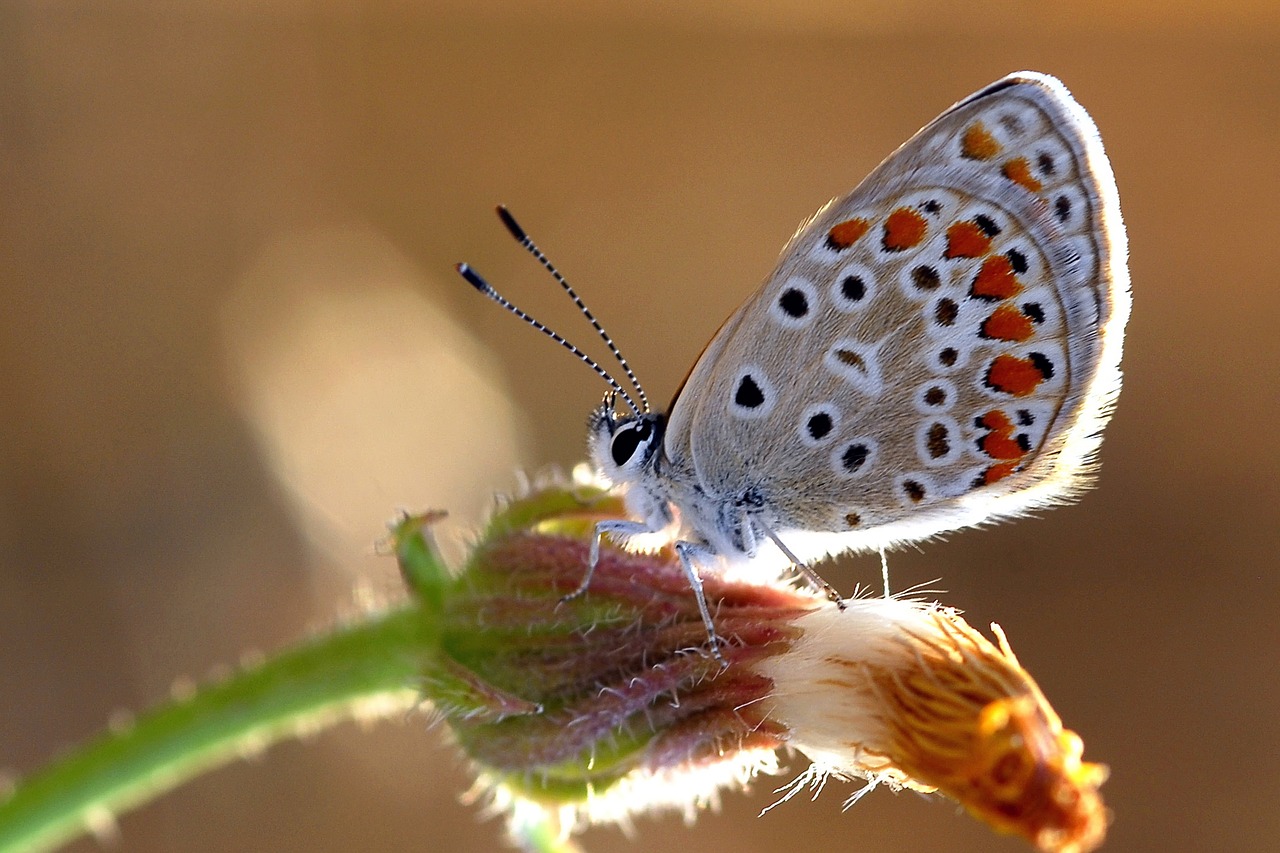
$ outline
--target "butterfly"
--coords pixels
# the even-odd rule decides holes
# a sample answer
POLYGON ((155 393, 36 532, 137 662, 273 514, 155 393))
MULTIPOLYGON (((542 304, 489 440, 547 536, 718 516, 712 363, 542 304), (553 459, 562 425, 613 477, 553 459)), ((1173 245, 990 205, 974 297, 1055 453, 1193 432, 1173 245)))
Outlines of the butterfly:
POLYGON ((711 637, 716 638, 697 569, 720 560, 796 568, 838 602, 839 596, 808 566, 837 553, 880 550, 1068 501, 1092 481, 1100 438, 1119 392, 1123 335, 1130 308, 1127 245, 1114 178, 1095 125, 1059 80, 1024 71, 1004 78, 955 104, 913 136, 849 193, 822 207, 787 243, 772 274, 716 331, 664 413, 652 411, 631 369, 584 305, 504 209, 507 226, 554 274, 609 345, 637 391, 635 397, 575 347, 502 299, 469 266, 458 265, 468 280, 586 360, 614 389, 589 419, 589 455, 602 477, 624 490, 629 517, 599 523, 582 592, 598 559, 601 536, 623 539, 669 529, 711 637))

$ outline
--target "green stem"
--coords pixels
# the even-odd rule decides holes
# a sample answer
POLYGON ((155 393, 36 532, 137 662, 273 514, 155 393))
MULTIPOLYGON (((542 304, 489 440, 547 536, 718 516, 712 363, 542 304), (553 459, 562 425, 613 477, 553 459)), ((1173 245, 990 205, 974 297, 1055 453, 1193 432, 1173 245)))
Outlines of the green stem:
POLYGON ((342 628, 195 692, 191 697, 174 701, 144 714, 128 730, 103 735, 22 782, 7 801, 0 803, 0 853, 29 853, 51 849, 85 832, 90 826, 140 804, 209 769, 230 762, 251 748, 257 749, 293 735, 337 723, 373 700, 396 700, 401 708, 420 697, 416 688, 436 648, 438 624, 429 609, 412 606, 342 628))
POLYGON ((539 818, 516 828, 516 842, 528 853, 583 853, 583 848, 570 839, 562 836, 548 812, 539 818))

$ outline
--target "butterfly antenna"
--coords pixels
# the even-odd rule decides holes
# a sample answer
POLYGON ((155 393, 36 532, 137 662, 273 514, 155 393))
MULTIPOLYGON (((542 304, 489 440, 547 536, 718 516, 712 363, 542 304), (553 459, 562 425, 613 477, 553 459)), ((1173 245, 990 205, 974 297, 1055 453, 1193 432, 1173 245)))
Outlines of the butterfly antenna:
POLYGON ((611 337, 602 326, 569 283, 532 240, 505 206, 499 205, 496 209, 501 220, 511 234, 553 277, 562 287, 580 311, 600 336, 612 354, 619 363, 636 391, 645 412, 650 411, 650 406, 643 388, 632 369, 615 344, 611 337))
POLYGON ((563 337, 510 302, 500 294, 482 277, 466 263, 459 263, 455 267, 459 274, 478 291, 534 328, 549 337, 583 362, 607 383, 615 394, 620 395, 629 408, 637 415, 641 414, 641 410, 617 380, 588 355, 563 337))

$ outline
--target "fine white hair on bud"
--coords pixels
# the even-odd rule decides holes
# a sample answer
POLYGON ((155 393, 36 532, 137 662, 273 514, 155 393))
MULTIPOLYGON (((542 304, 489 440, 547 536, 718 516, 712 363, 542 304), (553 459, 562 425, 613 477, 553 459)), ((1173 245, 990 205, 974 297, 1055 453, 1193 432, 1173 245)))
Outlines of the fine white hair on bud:
MULTIPOLYGON (((893 701, 882 685, 887 679, 899 693, 903 680, 928 674, 929 663, 924 655, 941 651, 938 616, 949 612, 928 603, 892 598, 865 598, 846 601, 846 609, 818 608, 798 622, 804 632, 788 652, 760 663, 760 670, 774 682, 770 714, 789 728, 793 745, 802 750, 820 771, 843 777, 915 787, 901 768, 894 768, 884 753, 894 721, 887 713, 886 701, 893 701), (919 640, 920 635, 935 641, 931 645, 919 640)), ((942 655, 962 654, 948 649, 942 655)))

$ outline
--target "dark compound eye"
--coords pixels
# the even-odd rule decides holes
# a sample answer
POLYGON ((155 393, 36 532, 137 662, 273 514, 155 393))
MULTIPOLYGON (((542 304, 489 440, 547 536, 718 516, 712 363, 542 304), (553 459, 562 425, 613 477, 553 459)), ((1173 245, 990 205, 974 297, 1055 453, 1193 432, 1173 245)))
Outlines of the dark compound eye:
POLYGON ((616 465, 622 466, 632 459, 640 445, 648 440, 651 433, 650 423, 644 422, 634 425, 630 425, 617 430, 612 439, 610 449, 612 458, 616 465))

